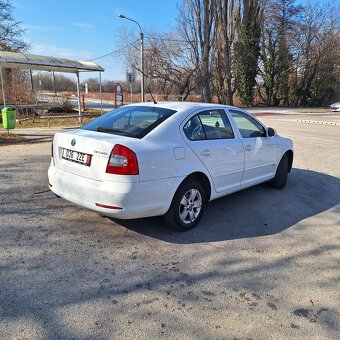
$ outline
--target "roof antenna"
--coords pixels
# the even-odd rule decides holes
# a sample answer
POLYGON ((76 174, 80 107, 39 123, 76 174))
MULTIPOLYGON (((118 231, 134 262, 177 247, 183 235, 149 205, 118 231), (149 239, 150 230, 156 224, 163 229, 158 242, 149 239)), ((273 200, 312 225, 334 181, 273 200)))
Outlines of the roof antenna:
POLYGON ((153 95, 151 91, 149 86, 148 85, 148 90, 153 100, 154 104, 157 104, 156 100, 155 100, 153 95))

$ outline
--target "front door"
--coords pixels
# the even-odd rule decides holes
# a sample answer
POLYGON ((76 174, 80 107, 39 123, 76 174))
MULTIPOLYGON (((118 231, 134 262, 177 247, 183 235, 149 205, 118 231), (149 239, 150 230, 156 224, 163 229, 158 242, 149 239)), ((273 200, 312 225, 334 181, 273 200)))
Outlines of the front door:
POLYGON ((245 157, 245 164, 244 173, 241 182, 242 187, 254 184, 258 182, 262 182, 273 177, 275 174, 277 159, 277 144, 275 138, 267 137, 266 129, 255 118, 244 112, 230 109, 229 111, 238 129, 244 147, 245 157))

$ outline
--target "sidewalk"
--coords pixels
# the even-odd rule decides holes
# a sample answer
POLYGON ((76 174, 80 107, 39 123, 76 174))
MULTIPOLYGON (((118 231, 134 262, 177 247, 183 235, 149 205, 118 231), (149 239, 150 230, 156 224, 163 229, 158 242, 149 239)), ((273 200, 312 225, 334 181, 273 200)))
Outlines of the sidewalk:
POLYGON ((288 115, 305 114, 331 114, 335 112, 331 112, 328 108, 301 108, 279 107, 252 107, 250 108, 245 108, 246 111, 248 111, 253 114, 284 114, 288 115))
MULTIPOLYGON (((10 134, 14 134, 19 135, 26 138, 31 139, 39 138, 44 137, 53 137, 56 132, 64 132, 68 130, 75 129, 78 127, 76 126, 72 127, 55 127, 49 128, 45 127, 25 128, 18 128, 10 130, 10 134)), ((0 134, 7 134, 7 130, 3 129, 0 129, 0 134)))

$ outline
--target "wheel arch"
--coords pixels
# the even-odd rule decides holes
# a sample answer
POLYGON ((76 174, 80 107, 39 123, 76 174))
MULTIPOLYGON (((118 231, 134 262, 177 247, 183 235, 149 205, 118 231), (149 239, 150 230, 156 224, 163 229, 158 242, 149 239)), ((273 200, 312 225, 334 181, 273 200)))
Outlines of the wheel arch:
MULTIPOLYGON (((168 210, 163 216, 166 223, 172 228, 179 231, 186 231, 194 227, 198 223, 202 216, 205 209, 206 205, 210 199, 211 193, 211 185, 209 179, 205 173, 197 171, 186 176, 179 185, 172 199, 172 201, 168 210), (193 188, 194 186, 199 187, 201 192, 203 189, 202 195, 206 197, 201 202, 200 210, 194 220, 190 220, 189 224, 182 219, 180 211, 180 206, 182 205, 183 195, 193 188)), ((193 210, 192 205, 189 209, 193 210)), ((181 211, 185 213, 185 209, 181 211)), ((189 214, 189 210, 187 213, 189 214)))
POLYGON ((282 157, 285 155, 287 155, 289 163, 288 164, 288 172, 291 172, 293 163, 293 151, 291 150, 287 150, 282 157))
POLYGON ((197 171, 192 173, 185 178, 180 185, 192 179, 198 181, 203 187, 205 191, 206 197, 206 201, 209 202, 211 197, 211 184, 209 179, 205 173, 197 171))

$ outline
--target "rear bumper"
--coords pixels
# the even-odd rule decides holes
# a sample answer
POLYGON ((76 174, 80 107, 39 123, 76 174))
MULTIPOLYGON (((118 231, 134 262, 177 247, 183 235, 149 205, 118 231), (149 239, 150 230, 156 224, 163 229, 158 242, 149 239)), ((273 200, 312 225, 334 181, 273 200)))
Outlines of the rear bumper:
POLYGON ((179 177, 143 182, 126 183, 122 182, 97 181, 72 174, 56 168, 52 161, 48 171, 48 176, 51 190, 57 195, 71 202, 81 206, 95 211, 101 214, 121 219, 127 219, 138 218, 162 215, 166 213, 169 208, 175 192, 183 179, 179 177), (119 209, 110 208, 108 207, 116 207, 119 209))

